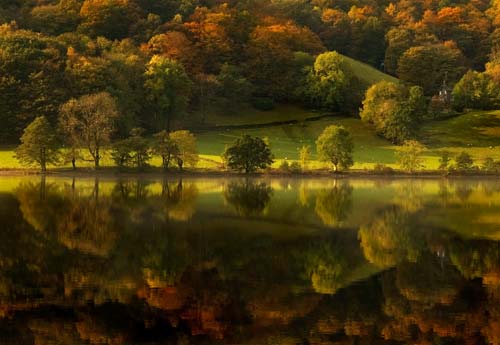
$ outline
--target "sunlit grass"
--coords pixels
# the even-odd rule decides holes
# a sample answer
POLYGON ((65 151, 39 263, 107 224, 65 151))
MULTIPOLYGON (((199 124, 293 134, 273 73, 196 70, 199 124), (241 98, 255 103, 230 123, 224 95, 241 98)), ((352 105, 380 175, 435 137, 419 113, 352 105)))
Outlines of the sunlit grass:
POLYGON ((363 63, 359 61, 346 56, 343 57, 349 62, 356 77, 363 81, 367 85, 372 85, 382 80, 389 81, 396 83, 400 81, 396 78, 384 73, 373 67, 367 64, 363 63))
MULTIPOLYGON (((315 146, 315 140, 327 125, 343 125, 352 133, 355 142, 354 159, 354 169, 372 169, 378 162, 397 169, 397 152, 399 147, 376 135, 371 127, 356 118, 340 117, 333 117, 316 121, 307 121, 296 124, 246 129, 233 129, 208 131, 197 134, 200 159, 196 168, 204 170, 220 170, 222 163, 221 155, 227 145, 231 144, 235 139, 243 134, 248 134, 265 138, 269 142, 275 158, 274 168, 278 168, 285 159, 290 162, 298 160, 298 150, 304 145, 310 146, 312 155, 307 169, 327 169, 328 164, 318 161, 315 146)), ((439 153, 445 150, 450 152, 454 155, 464 151, 471 154, 477 165, 481 165, 485 158, 489 157, 500 161, 500 111, 466 113, 457 117, 440 121, 433 121, 425 124, 418 138, 428 147, 423 157, 425 169, 433 170, 439 167, 439 153)), ((20 169, 24 167, 14 158, 14 152, 12 148, 6 148, 0 151, 0 169, 20 169)), ((104 151, 104 156, 101 162, 102 167, 114 167, 109 151, 104 151)), ((82 168, 93 168, 93 162, 88 159, 78 162, 78 166, 82 168)), ((149 163, 154 167, 161 167, 161 158, 154 157, 149 163)), ((62 168, 70 168, 70 164, 62 164, 62 168)))

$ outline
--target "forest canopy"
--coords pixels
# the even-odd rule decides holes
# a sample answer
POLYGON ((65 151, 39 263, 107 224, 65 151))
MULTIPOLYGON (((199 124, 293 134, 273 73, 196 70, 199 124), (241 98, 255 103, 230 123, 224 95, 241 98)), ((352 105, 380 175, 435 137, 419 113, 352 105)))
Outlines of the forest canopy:
MULTIPOLYGON (((500 1, 376 0, 249 0, 245 1, 189 0, 7 0, 0 3, 0 119, 4 125, 0 130, 0 141, 16 143, 24 128, 38 116, 44 116, 52 125, 56 124, 60 107, 69 100, 105 91, 115 99, 120 114, 115 135, 123 138, 132 128, 141 127, 151 134, 175 122, 184 128, 193 121, 188 116, 195 112, 217 111, 233 116, 243 103, 265 111, 276 103, 291 103, 332 111, 356 111, 361 104, 362 96, 369 86, 358 82, 342 56, 359 60, 398 78, 409 85, 422 87, 425 97, 433 97, 445 81, 451 89, 468 70, 486 73, 485 78, 498 83, 498 47, 500 43, 500 1), (336 51, 338 56, 323 54, 336 51), (340 74, 344 78, 330 79, 340 74)), ((472 100, 459 106, 478 105, 491 108, 498 102, 492 104, 472 100)))

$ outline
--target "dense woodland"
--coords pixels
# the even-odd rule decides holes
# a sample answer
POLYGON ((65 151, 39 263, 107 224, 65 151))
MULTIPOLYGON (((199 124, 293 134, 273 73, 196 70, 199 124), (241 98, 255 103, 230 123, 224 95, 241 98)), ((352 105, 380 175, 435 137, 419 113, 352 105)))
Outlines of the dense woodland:
MULTIPOLYGON (((439 112, 445 107, 437 96, 445 81, 454 94, 453 108, 459 111, 465 108, 490 109, 500 106, 500 1, 408 0, 255 0, 237 1, 167 0, 2 0, 0 4, 0 80, 0 141, 13 144, 18 142, 23 129, 38 116, 45 116, 54 127, 58 122, 63 104, 83 96, 107 92, 115 99, 117 109, 115 138, 124 138, 133 128, 142 127, 148 135, 165 130, 203 126, 204 113, 215 110, 236 117, 242 103, 265 110, 279 103, 291 103, 315 109, 357 114, 368 86, 360 81, 345 63, 341 54, 360 60, 400 79, 409 86, 383 85, 366 96, 365 102, 377 104, 377 97, 391 95, 399 105, 398 112, 409 124, 418 121, 426 109, 439 112)), ((377 127, 377 117, 364 110, 365 117, 377 127)), ((401 141, 378 128, 380 133, 393 142, 401 141)), ((411 131, 411 126, 404 126, 404 130, 411 131)))

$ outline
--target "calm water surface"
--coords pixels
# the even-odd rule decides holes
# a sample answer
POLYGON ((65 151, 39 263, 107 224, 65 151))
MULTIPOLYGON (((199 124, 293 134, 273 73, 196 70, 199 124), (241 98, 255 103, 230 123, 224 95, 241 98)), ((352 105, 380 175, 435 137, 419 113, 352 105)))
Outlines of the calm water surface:
POLYGON ((500 344, 500 179, 460 179, 454 180, 366 179, 210 179, 148 180, 0 178, 0 344, 256 344, 260 345, 393 344, 500 344))

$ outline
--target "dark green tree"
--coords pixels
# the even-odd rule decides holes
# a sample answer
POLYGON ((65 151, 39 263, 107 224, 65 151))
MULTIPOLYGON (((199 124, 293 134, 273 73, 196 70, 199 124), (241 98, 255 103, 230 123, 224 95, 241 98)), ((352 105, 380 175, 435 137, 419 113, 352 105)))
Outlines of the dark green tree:
POLYGON ((192 83, 182 66, 174 60, 157 55, 154 55, 148 64, 145 75, 146 80, 144 85, 146 89, 148 100, 153 103, 155 115, 155 120, 159 125, 160 128, 170 131, 172 119, 185 111, 190 97, 192 83))
POLYGON ((244 172, 247 174, 255 171, 258 169, 264 169, 270 166, 273 162, 272 154, 268 144, 258 137, 253 137, 249 135, 243 135, 243 136, 235 140, 232 145, 227 148, 223 154, 223 157, 229 168, 244 172))

